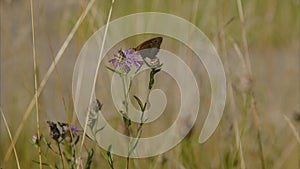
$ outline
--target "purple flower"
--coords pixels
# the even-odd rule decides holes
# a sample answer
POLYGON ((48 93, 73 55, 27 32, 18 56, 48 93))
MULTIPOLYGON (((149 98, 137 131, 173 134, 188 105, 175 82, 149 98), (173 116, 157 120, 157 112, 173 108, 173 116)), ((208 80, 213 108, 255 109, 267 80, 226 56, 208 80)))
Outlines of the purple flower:
POLYGON ((47 121, 48 124, 50 128, 50 134, 51 138, 57 141, 58 141, 61 136, 60 130, 57 128, 57 124, 56 123, 51 121, 47 121))
POLYGON ((70 128, 73 134, 78 134, 82 132, 83 132, 83 131, 76 128, 75 126, 71 125, 70 124, 70 128))
POLYGON ((140 68, 144 62, 139 60, 139 55, 135 50, 131 49, 124 49, 126 50, 120 49, 117 54, 114 54, 114 58, 108 61, 111 62, 113 64, 116 69, 118 69, 118 68, 123 72, 128 73, 135 64, 136 69, 137 68, 140 68))

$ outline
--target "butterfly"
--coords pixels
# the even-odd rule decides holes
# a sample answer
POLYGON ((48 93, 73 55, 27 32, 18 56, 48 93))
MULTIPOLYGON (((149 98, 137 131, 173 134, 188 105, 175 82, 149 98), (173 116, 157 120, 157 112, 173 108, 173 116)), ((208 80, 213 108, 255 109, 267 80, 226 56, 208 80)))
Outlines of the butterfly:
POLYGON ((150 39, 142 43, 133 49, 139 53, 144 60, 147 65, 151 67, 157 67, 161 66, 159 60, 156 56, 160 49, 161 44, 163 39, 162 37, 157 37, 150 39), (150 64, 144 59, 149 58, 150 60, 150 64))

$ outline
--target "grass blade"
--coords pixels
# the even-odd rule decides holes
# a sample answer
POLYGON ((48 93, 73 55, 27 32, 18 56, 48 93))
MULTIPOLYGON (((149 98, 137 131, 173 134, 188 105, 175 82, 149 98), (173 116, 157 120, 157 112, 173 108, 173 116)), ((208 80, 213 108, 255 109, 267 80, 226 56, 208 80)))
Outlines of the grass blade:
MULTIPOLYGON (((37 63, 36 52, 35 37, 34 20, 33 2, 34 1, 30 0, 30 4, 31 18, 32 38, 32 44, 33 58, 34 80, 34 84, 35 102, 36 115, 37 127, 37 135, 39 141, 41 137, 40 130, 39 113, 38 98, 37 92, 38 87, 37 80, 37 63)), ((40 144, 37 144, 38 148, 39 156, 39 168, 42 169, 42 162, 41 149, 40 144)))
MULTIPOLYGON (((5 124, 6 128, 7 131, 11 142, 13 141, 12 136, 10 130, 8 126, 8 124, 5 117, 3 112, 1 108, 0 106, 0 108, 1 114, 5 124)), ((15 144, 12 144, 12 148, 15 156, 18 169, 20 169, 20 166, 18 156, 15 148, 15 144)))
MULTIPOLYGON (((78 28, 79 26, 82 22, 91 8, 95 0, 91 0, 84 11, 79 18, 69 34, 63 44, 56 56, 54 61, 53 61, 46 74, 41 82, 37 92, 35 95, 39 96, 41 92, 44 88, 50 76, 54 70, 56 66, 55 66, 59 61, 61 59, 62 55, 66 49, 78 28)), ((14 146, 18 139, 29 116, 32 111, 33 108, 35 103, 35 97, 37 96, 34 96, 31 101, 24 114, 22 118, 22 120, 18 128, 10 146, 5 156, 4 161, 5 162, 7 161, 12 152, 12 147, 14 146)))

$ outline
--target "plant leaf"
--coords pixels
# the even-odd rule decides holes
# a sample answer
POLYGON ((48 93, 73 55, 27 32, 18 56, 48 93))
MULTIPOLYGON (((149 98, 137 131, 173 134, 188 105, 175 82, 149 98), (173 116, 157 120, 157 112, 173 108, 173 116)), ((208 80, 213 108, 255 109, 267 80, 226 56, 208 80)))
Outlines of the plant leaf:
POLYGON ((128 126, 131 126, 131 121, 129 117, 125 114, 123 112, 123 119, 124 123, 128 126))
POLYGON ((120 75, 123 74, 115 69, 111 68, 107 66, 106 67, 107 69, 111 71, 120 75))
POLYGON ((105 125, 99 129, 95 131, 95 135, 99 132, 105 128, 105 125))
POLYGON ((135 94, 134 97, 137 102, 138 103, 141 110, 142 111, 144 111, 144 107, 142 102, 135 94))
POLYGON ((86 163, 85 169, 90 169, 91 167, 92 159, 94 154, 94 150, 92 148, 91 150, 88 154, 88 157, 86 163))

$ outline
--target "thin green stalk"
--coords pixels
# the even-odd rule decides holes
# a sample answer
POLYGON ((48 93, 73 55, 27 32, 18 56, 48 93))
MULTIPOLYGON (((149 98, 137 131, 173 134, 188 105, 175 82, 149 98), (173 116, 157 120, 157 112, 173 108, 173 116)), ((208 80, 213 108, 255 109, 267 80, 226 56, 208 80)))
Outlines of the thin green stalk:
MULTIPOLYGON (((121 75, 122 81, 123 90, 124 98, 124 102, 125 110, 124 115, 125 113, 126 118, 128 118, 128 96, 130 92, 130 86, 127 90, 126 87, 126 77, 128 76, 124 75, 121 75)), ((128 144, 128 154, 126 160, 126 169, 130 168, 129 167, 130 159, 129 160, 130 152, 129 154, 130 150, 130 140, 129 140, 129 141, 128 144)), ((127 129, 129 135, 129 139, 131 138, 130 126, 128 126, 128 123, 127 125, 125 121, 125 125, 127 129)))
POLYGON ((59 153, 61 160, 63 168, 64 169, 64 164, 63 155, 58 141, 56 141, 57 146, 59 151, 59 153))
POLYGON ((127 93, 131 92, 129 90, 131 89, 126 90, 126 75, 121 75, 122 81, 123 90, 124 98, 125 113, 127 116, 128 114, 128 98, 127 93))
MULTIPOLYGON (((127 169, 128 169, 129 165, 129 158, 131 154, 135 149, 138 143, 142 133, 142 127, 144 123, 144 114, 146 110, 147 104, 149 101, 149 96, 154 84, 154 80, 155 74, 159 72, 160 70, 161 69, 156 69, 154 67, 150 73, 149 82, 148 91, 147 95, 146 100, 142 106, 142 104, 139 98, 135 96, 135 97, 137 100, 139 102, 142 113, 141 116, 140 123, 136 131, 136 135, 135 136, 136 140, 132 140, 135 141, 132 145, 133 145, 131 148, 131 140, 129 143, 127 160, 126 165, 127 163, 127 169)), ((129 89, 130 91, 130 86, 129 89)), ((129 94, 129 91, 128 92, 129 94)))
MULTIPOLYGON (((123 112, 126 118, 130 118, 128 116, 128 97, 130 92, 130 88, 129 86, 127 90, 126 86, 127 88, 126 79, 127 75, 121 75, 122 81, 123 90, 124 98, 124 102, 125 112, 123 112)), ((129 133, 129 137, 131 135, 130 132, 131 134, 130 125, 129 127, 126 123, 125 126, 126 126, 129 133)), ((131 119, 126 119, 129 120, 131 119)))
POLYGON ((126 169, 129 169, 129 163, 130 159, 129 158, 130 155, 128 155, 126 161, 126 169))

